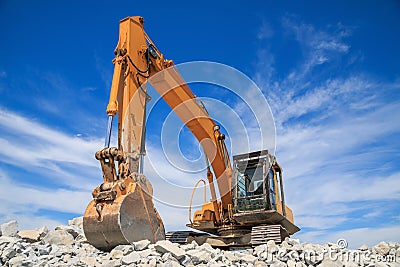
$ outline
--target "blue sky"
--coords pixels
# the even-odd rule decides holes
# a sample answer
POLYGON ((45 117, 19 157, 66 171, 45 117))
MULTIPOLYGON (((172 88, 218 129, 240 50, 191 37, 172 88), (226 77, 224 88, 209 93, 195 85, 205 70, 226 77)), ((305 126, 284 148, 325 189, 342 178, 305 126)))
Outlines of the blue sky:
MULTIPOLYGON (((106 122, 105 108, 107 104, 113 69, 113 51, 117 42, 119 20, 132 14, 145 17, 145 28, 164 55, 178 64, 193 61, 214 61, 235 68, 254 80, 270 104, 276 127, 276 155, 284 170, 286 198, 295 215, 295 220, 302 229, 296 236, 307 242, 334 242, 339 238, 346 238, 351 246, 376 243, 381 240, 400 241, 400 167, 399 162, 400 108, 400 4, 395 1, 328 1, 323 4, 319 1, 256 1, 250 4, 246 1, 211 1, 172 3, 168 1, 135 3, 128 1, 1 1, 0 6, 0 31, 2 38, 0 45, 0 156, 0 223, 16 218, 24 228, 65 224, 66 220, 82 214, 91 197, 91 190, 102 181, 99 165, 93 158, 94 152, 102 147, 106 122)), ((156 202, 167 229, 182 229, 187 221, 187 209, 176 207, 189 201, 190 189, 171 191, 150 177, 156 174, 148 164, 146 176, 152 181, 157 198, 171 203, 156 202)), ((169 110, 161 101, 157 106, 160 117, 150 115, 147 149, 149 155, 172 181, 184 187, 191 187, 199 177, 171 168, 157 142, 158 130, 169 110)), ((223 101, 233 110, 240 108, 235 97, 221 88, 194 84, 192 88, 196 95, 209 100, 206 104, 212 116, 219 120, 218 105, 211 100, 223 101)), ((184 128, 178 141, 186 158, 199 158, 198 144, 184 128)), ((229 132, 232 123, 223 127, 229 132)))

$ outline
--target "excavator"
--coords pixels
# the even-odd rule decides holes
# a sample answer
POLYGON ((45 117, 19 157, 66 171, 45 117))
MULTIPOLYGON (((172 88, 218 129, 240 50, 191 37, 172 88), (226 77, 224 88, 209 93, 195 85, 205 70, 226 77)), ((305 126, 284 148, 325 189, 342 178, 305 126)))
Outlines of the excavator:
POLYGON ((194 94, 179 73, 172 60, 167 60, 144 30, 144 18, 139 16, 125 18, 120 21, 119 40, 115 50, 114 69, 109 101, 106 111, 108 119, 105 147, 95 153, 95 158, 100 161, 104 182, 92 191, 93 199, 88 205, 84 214, 83 227, 85 235, 89 243, 101 250, 108 251, 118 245, 129 244, 140 240, 147 239, 154 243, 160 240, 167 239, 173 242, 184 243, 195 241, 200 244, 207 242, 213 246, 227 249, 254 246, 273 240, 278 243, 300 230, 294 223, 292 210, 285 204, 282 170, 275 157, 266 150, 252 152, 233 156, 231 160, 225 144, 225 137, 220 128, 208 113, 203 103, 194 94), (202 204, 201 210, 195 211, 193 219, 189 215, 189 222, 186 226, 194 230, 190 231, 165 232, 164 224, 153 203, 153 187, 143 172, 145 149, 146 105, 150 98, 145 87, 148 81, 196 138, 203 148, 207 164, 207 179, 211 196, 211 200, 202 204), (110 147, 113 119, 118 113, 118 147, 110 147), (220 193, 217 200, 216 187, 220 193))

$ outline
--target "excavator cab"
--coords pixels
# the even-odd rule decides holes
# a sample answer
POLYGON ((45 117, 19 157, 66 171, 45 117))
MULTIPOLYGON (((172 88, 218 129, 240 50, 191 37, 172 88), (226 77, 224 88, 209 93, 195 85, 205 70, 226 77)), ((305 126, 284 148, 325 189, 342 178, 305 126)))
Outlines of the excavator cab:
POLYGON ((300 230, 294 223, 292 210, 285 205, 282 171, 274 156, 269 153, 268 150, 259 151, 233 156, 232 198, 233 208, 233 218, 235 222, 245 228, 251 229, 251 237, 250 242, 253 246, 264 243, 268 240, 273 240, 278 243, 282 242, 284 238, 300 230))
POLYGON ((281 173, 281 170, 274 157, 269 154, 267 150, 255 152, 248 154, 237 155, 233 157, 234 164, 233 187, 233 194, 232 194, 234 209, 236 212, 240 212, 256 210, 277 210, 277 203, 279 206, 279 212, 285 215, 286 211, 280 208, 284 206, 283 189, 281 173))

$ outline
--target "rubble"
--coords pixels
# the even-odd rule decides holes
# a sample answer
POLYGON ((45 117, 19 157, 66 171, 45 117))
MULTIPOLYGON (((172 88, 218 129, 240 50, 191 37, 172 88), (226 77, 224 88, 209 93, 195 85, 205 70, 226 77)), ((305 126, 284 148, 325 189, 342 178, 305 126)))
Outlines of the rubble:
POLYGON ((16 235, 18 231, 18 225, 17 221, 13 220, 3 224, 0 227, 0 231, 2 236, 16 236, 16 235))
POLYGON ((382 242, 370 248, 365 245, 356 250, 347 249, 331 243, 324 245, 302 243, 297 239, 287 238, 281 245, 269 240, 267 244, 244 250, 228 251, 213 248, 208 244, 199 245, 195 242, 188 244, 182 245, 163 240, 151 245, 149 240, 136 241, 130 245, 119 245, 109 252, 101 251, 88 244, 82 230, 82 218, 76 218, 69 221, 67 226, 57 226, 54 231, 49 231, 44 227, 38 229, 18 231, 18 223, 14 221, 1 225, 2 235, 0 239, 0 266, 100 266, 104 267, 119 266, 165 267, 174 266, 208 266, 212 267, 233 266, 254 266, 258 267, 269 266, 275 267, 340 266, 350 267, 357 266, 400 266, 400 245, 395 242, 382 242))

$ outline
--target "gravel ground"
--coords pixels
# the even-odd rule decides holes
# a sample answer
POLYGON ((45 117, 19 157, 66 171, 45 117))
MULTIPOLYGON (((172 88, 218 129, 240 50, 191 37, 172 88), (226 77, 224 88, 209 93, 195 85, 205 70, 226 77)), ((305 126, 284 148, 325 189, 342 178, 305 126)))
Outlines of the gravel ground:
POLYGON ((32 230, 18 230, 18 224, 15 220, 1 225, 0 232, 0 266, 7 266, 141 266, 245 266, 271 266, 275 267, 330 266, 400 266, 400 245, 395 242, 381 242, 374 247, 362 246, 356 250, 352 250, 330 243, 325 245, 302 243, 297 239, 287 238, 283 243, 278 245, 271 241, 264 245, 258 246, 252 249, 236 251, 227 251, 212 248, 209 244, 198 245, 194 242, 185 245, 181 245, 167 241, 160 241, 152 245, 147 239, 128 245, 121 245, 108 252, 101 251, 88 244, 82 229, 82 216, 69 221, 67 226, 58 226, 51 232, 45 227, 32 230))

